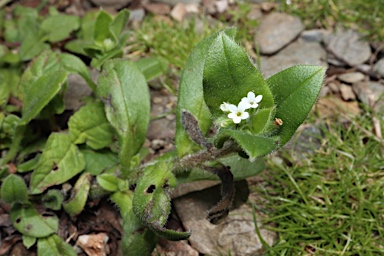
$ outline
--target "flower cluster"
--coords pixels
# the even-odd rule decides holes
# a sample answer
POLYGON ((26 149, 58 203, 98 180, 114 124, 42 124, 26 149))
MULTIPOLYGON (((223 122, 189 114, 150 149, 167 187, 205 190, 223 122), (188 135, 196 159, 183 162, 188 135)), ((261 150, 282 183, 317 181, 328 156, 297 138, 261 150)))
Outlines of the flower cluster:
POLYGON ((248 92, 247 97, 242 98, 242 99, 238 105, 238 106, 224 102, 224 103, 220 105, 220 109, 224 112, 231 112, 228 114, 228 118, 231 118, 235 124, 236 124, 240 123, 242 119, 243 120, 249 118, 249 113, 245 111, 252 108, 256 109, 261 101, 263 96, 261 95, 255 96, 254 92, 248 92))

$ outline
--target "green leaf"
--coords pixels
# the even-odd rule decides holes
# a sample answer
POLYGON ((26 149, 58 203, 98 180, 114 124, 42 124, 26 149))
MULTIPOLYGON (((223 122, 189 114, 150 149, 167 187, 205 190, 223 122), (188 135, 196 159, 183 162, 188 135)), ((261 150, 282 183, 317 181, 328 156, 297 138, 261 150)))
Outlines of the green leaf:
POLYGON ((280 147, 289 141, 297 129, 303 122, 312 108, 316 101, 320 92, 322 85, 326 69, 320 66, 304 65, 299 65, 284 70, 274 75, 267 80, 267 82, 273 93, 276 105, 276 117, 281 119, 283 122, 277 135, 281 137, 280 147))
POLYGON ((25 92, 25 96, 24 105, 22 112, 22 118, 20 124, 25 125, 26 124, 38 115, 41 110, 49 103, 60 90, 67 78, 67 72, 63 70, 56 71, 48 72, 39 78, 32 84, 29 87, 25 92))
POLYGON ((273 125, 272 123, 273 119, 275 116, 276 110, 274 106, 273 108, 269 108, 261 109, 252 117, 251 118, 250 123, 251 121, 250 128, 253 134, 264 134, 269 135, 269 134, 272 130, 273 125))
POLYGON ((252 162, 256 158, 269 154, 278 149, 279 145, 279 137, 265 137, 257 135, 250 134, 240 130, 236 130, 222 129, 217 136, 215 143, 218 148, 220 148, 223 146, 223 142, 230 138, 234 139, 250 158, 252 162))
POLYGON ((14 228, 20 232, 24 235, 28 235, 29 236, 38 238, 45 237, 58 231, 59 220, 56 216, 42 217, 31 205, 27 205, 15 204, 11 209, 10 215, 10 219, 14 228))
POLYGON ((85 167, 85 161, 83 156, 74 144, 72 144, 67 134, 57 133, 51 133, 39 161, 38 166, 32 174, 30 184, 30 189, 32 194, 38 194, 42 192, 47 188, 51 186, 61 184, 67 181, 82 171, 85 167))
POLYGON ((46 35, 48 41, 51 42, 56 42, 61 41, 69 37, 71 32, 76 30, 80 27, 80 22, 79 17, 72 15, 57 14, 46 18, 41 24, 41 29, 46 35))
POLYGON ((104 173, 104 174, 99 175, 96 177, 98 182, 102 188, 108 191, 114 192, 119 191, 124 191, 128 189, 128 182, 125 180, 120 179, 118 178, 114 175, 108 173, 104 173))
POLYGON ((122 9, 109 25, 109 29, 114 36, 115 40, 117 41, 124 29, 127 24, 130 14, 128 10, 126 9, 122 9))
POLYGON ((88 173, 83 173, 79 178, 75 184, 71 194, 71 199, 66 202, 64 202, 63 207, 64 209, 72 218, 81 213, 83 210, 87 200, 90 188, 91 175, 88 173))
POLYGON ((12 174, 11 174, 5 178, 1 186, 1 197, 4 202, 9 203, 27 203, 28 201, 28 190, 24 181, 20 176, 12 174))
POLYGON ((112 143, 114 134, 114 130, 109 123, 105 115, 103 103, 99 102, 92 102, 80 108, 75 114, 71 116, 68 123, 69 131, 69 135, 72 141, 76 144, 86 143, 90 148, 97 150, 108 146, 112 143))
POLYGON ((183 110, 186 110, 192 114, 198 120, 200 129, 204 133, 208 132, 212 122, 210 113, 204 101, 203 88, 203 79, 204 63, 209 49, 211 45, 220 33, 225 33, 230 36, 234 36, 236 32, 235 28, 231 28, 214 34, 197 44, 197 45, 188 58, 181 74, 178 96, 178 103, 176 115, 176 135, 175 140, 177 152, 179 158, 199 148, 197 144, 191 140, 181 124, 181 114, 183 110))
POLYGON ((26 61, 30 60, 34 57, 41 53, 43 51, 50 48, 50 46, 42 41, 40 37, 36 33, 29 31, 24 38, 21 44, 19 55, 21 61, 26 61))
POLYGON ((169 63, 165 58, 159 57, 153 57, 151 58, 142 58, 136 62, 135 63, 136 65, 139 69, 144 75, 147 81, 149 81, 166 73, 169 63))
POLYGON ((37 254, 40 256, 51 256, 55 255, 59 256, 76 256, 77 254, 71 245, 64 242, 58 235, 54 234, 48 237, 38 239, 37 248, 37 254))
POLYGON ((42 201, 45 207, 54 210, 60 210, 64 199, 63 195, 61 191, 56 189, 51 189, 42 197, 42 201))
POLYGON ((156 243, 156 237, 152 231, 144 227, 143 226, 140 220, 137 219, 132 210, 132 204, 133 192, 128 190, 123 192, 116 192, 111 195, 111 200, 116 203, 120 210, 122 216, 123 222, 123 230, 124 232, 122 238, 122 255, 138 255, 149 256, 155 247, 156 243))
POLYGON ((86 149, 82 149, 81 152, 83 155, 85 159, 86 164, 85 171, 91 174, 92 175, 98 175, 103 171, 113 166, 117 165, 118 161, 118 156, 114 153, 109 150, 105 150, 97 151, 86 149))
POLYGON ((27 235, 22 235, 23 244, 26 248, 27 249, 28 249, 33 246, 36 242, 37 238, 36 240, 36 237, 32 237, 27 235))
POLYGON ((169 240, 180 240, 187 239, 191 234, 191 232, 178 232, 173 230, 169 230, 164 227, 171 209, 170 196, 171 189, 176 186, 176 179, 171 171, 172 163, 167 161, 161 161, 149 166, 145 169, 144 173, 138 182, 135 191, 133 199, 133 210, 137 218, 138 218, 153 231, 157 234, 169 240))
POLYGON ((63 66, 67 71, 72 72, 78 73, 87 83, 94 91, 96 90, 96 86, 92 80, 91 77, 90 73, 87 67, 81 59, 76 56, 75 55, 62 53, 58 56, 63 66))
POLYGON ((20 78, 19 70, 14 68, 9 68, 5 69, 0 69, 0 106, 4 106, 8 101, 10 95, 12 91, 13 90, 17 89, 20 78))
POLYGON ((130 166, 131 158, 138 152, 144 142, 149 121, 150 101, 148 88, 144 77, 142 74, 132 62, 124 60, 111 60, 106 62, 103 68, 103 72, 100 76, 98 82, 98 94, 105 103, 105 110, 107 118, 110 123, 115 129, 118 134, 118 138, 120 147, 120 159, 122 166, 122 173, 127 176, 130 166))
POLYGON ((218 117, 223 115, 220 105, 224 102, 230 103, 237 106, 243 97, 246 97, 248 92, 252 91, 257 95, 263 95, 263 99, 260 103, 260 108, 270 108, 274 106, 274 102, 272 94, 268 86, 259 70, 254 65, 250 60, 250 58, 242 48, 232 39, 222 32, 215 40, 209 49, 204 68, 204 76, 203 80, 204 98, 207 105, 214 116, 218 117))
POLYGON ((105 40, 114 40, 114 36, 111 32, 109 27, 111 23, 113 20, 112 16, 103 10, 100 10, 100 11, 95 22, 94 31, 93 38, 94 36, 94 41, 96 45, 103 46, 105 42, 105 40))

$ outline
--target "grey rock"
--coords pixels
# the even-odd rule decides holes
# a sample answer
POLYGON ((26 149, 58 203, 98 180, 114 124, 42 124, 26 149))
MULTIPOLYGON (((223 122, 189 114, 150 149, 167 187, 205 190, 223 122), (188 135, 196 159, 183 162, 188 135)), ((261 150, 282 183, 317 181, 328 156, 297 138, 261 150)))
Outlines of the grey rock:
POLYGON ((369 43, 361 38, 360 34, 352 30, 345 31, 341 30, 330 36, 327 45, 329 51, 336 56, 339 60, 344 61, 347 65, 355 66, 363 63, 368 60, 371 55, 371 51, 369 43))
POLYGON ((136 9, 130 10, 130 12, 129 21, 133 21, 140 22, 144 19, 145 15, 145 12, 143 8, 138 8, 140 9, 136 9))
POLYGON ((334 94, 338 94, 340 91, 340 83, 338 82, 331 82, 327 85, 334 94))
POLYGON ((341 84, 340 87, 340 91, 342 99, 346 101, 353 100, 357 99, 353 91, 352 87, 345 84, 341 84))
POLYGON ((193 3, 199 4, 203 1, 201 0, 156 0, 153 2, 159 2, 164 3, 169 5, 174 6, 178 3, 188 4, 193 3))
POLYGON ((368 105, 375 103, 375 107, 376 109, 380 109, 384 104, 384 85, 380 83, 376 82, 369 81, 367 82, 362 82, 356 83, 352 85, 352 88, 356 95, 359 100, 364 103, 368 105))
POLYGON ((90 0, 96 5, 105 8, 110 8, 116 10, 118 10, 126 6, 134 0, 90 0))
POLYGON ((189 193, 196 191, 200 191, 214 186, 220 183, 220 181, 204 180, 199 181, 191 182, 179 184, 176 189, 172 192, 172 198, 175 198, 180 197, 189 193))
MULTIPOLYGON (((189 240, 193 248, 204 254, 213 255, 222 255, 222 253, 228 254, 229 251, 233 255, 261 255, 262 251, 262 245, 254 229, 254 225, 251 208, 243 203, 248 199, 249 190, 246 181, 236 182, 236 194, 232 209, 224 222, 219 225, 213 225, 206 220, 207 210, 211 208, 220 198, 220 187, 216 186, 199 192, 194 192, 174 200, 173 203, 178 214, 184 226, 187 230, 192 229, 192 234, 189 240)), ((262 228, 259 222, 258 223, 262 235, 268 244, 273 244, 277 236, 275 233, 262 228)), ((258 216, 258 220, 263 219, 258 216)))
POLYGON ((259 48, 262 54, 273 54, 281 49, 297 37, 303 29, 304 27, 300 19, 287 14, 283 13, 274 12, 266 16, 262 19, 260 27, 256 30, 255 43, 259 48))
POLYGON ((247 15, 247 19, 252 20, 258 20, 262 18, 263 16, 262 12, 259 7, 255 7, 256 6, 252 7, 252 8, 247 15))
POLYGON ((352 84, 353 83, 359 82, 364 80, 365 79, 365 75, 363 73, 359 72, 351 72, 349 73, 345 73, 338 75, 338 79, 343 82, 352 84))
MULTIPOLYGON (((85 104, 82 100, 83 98, 91 95, 92 94, 92 90, 81 76, 77 74, 70 74, 68 77, 68 86, 66 91, 65 92, 64 97, 64 101, 65 109, 68 110, 76 110, 80 108, 81 106, 85 104)), ((98 73, 93 72, 94 76, 98 76, 98 73)))
POLYGON ((319 43, 311 42, 303 42, 299 40, 291 44, 275 55, 270 57, 261 56, 260 60, 262 73, 267 77, 280 71, 291 66, 299 64, 306 64, 319 65, 327 67, 327 63, 324 61, 326 57, 326 53, 319 43))
POLYGON ((377 62, 375 63, 374 68, 375 69, 373 69, 375 73, 383 78, 384 78, 384 58, 382 58, 377 62))
POLYGON ((310 42, 319 42, 317 43, 323 42, 325 36, 329 33, 327 30, 321 29, 313 29, 311 30, 305 30, 301 33, 300 37, 303 41, 310 42))

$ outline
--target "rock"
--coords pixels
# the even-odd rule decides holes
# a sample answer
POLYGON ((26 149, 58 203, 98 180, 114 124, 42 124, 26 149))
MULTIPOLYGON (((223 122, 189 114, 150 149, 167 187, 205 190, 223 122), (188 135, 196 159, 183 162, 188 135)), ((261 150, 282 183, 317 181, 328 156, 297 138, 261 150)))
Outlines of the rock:
POLYGON ((150 255, 155 256, 161 255, 172 256, 199 256, 199 253, 194 249, 185 241, 178 241, 176 242, 163 239, 162 240, 161 238, 152 254, 150 255))
POLYGON ((145 15, 145 12, 143 8, 138 8, 140 9, 136 9, 130 10, 130 12, 129 21, 133 21, 140 22, 144 19, 145 15))
POLYGON ((165 118, 161 118, 161 119, 152 120, 149 125, 147 133, 147 138, 151 140, 158 139, 173 139, 175 134, 175 122, 169 120, 165 118))
POLYGON ((180 22, 182 21, 187 12, 184 4, 182 3, 177 3, 173 8, 171 12, 171 17, 180 22))
POLYGON ((218 0, 220 1, 216 1, 215 4, 216 9, 218 13, 222 13, 228 9, 228 1, 226 0, 218 0))
POLYGON ((249 12, 246 17, 247 17, 248 20, 258 20, 262 18, 263 16, 262 12, 258 6, 253 6, 251 10, 249 12))
POLYGON ((353 100, 357 99, 353 91, 352 87, 342 83, 340 86, 340 91, 342 99, 346 101, 353 100))
MULTIPOLYGON (((77 74, 70 74, 68 77, 68 87, 64 95, 64 101, 65 109, 68 110, 76 110, 80 108, 81 106, 85 104, 82 100, 83 98, 91 95, 92 94, 92 90, 81 76, 77 74)), ((99 75, 94 72, 93 71, 92 75, 97 76, 99 75)))
POLYGON ((298 64, 308 64, 319 65, 327 67, 327 63, 323 61, 326 57, 326 53, 319 43, 311 42, 303 42, 299 40, 291 44, 275 55, 270 57, 261 56, 260 60, 262 73, 267 77, 280 71, 291 66, 298 64))
POLYGON ((384 58, 382 58, 377 62, 376 62, 373 69, 375 73, 383 78, 384 78, 384 58))
POLYGON ((337 82, 330 82, 327 86, 329 87, 332 92, 332 93, 337 94, 340 92, 340 84, 339 82, 335 83, 337 82))
POLYGON ((169 5, 162 3, 147 3, 143 5, 144 9, 150 13, 157 15, 166 15, 170 14, 171 10, 171 8, 169 5))
POLYGON ((297 37, 303 29, 304 27, 302 23, 299 18, 294 17, 284 13, 279 13, 275 12, 266 16, 262 19, 261 24, 257 30, 254 42, 259 47, 261 54, 273 54, 281 49, 297 37))
POLYGON ((186 4, 190 4, 192 3, 200 5, 200 2, 201 4, 202 0, 155 0, 155 2, 159 2, 167 4, 171 6, 174 6, 179 3, 186 4))
POLYGON ((220 183, 220 181, 206 180, 201 180, 199 181, 191 182, 179 184, 175 190, 172 193, 171 197, 174 198, 180 197, 189 193, 196 191, 200 191, 214 186, 220 183))
POLYGON ((353 83, 359 82, 364 80, 365 79, 365 75, 363 73, 359 72, 352 72, 350 73, 345 73, 338 75, 338 79, 343 82, 352 84, 353 83))
MULTIPOLYGON (((207 210, 211 208, 220 198, 220 187, 216 186, 199 192, 194 192, 174 200, 173 203, 178 214, 184 226, 187 230, 192 229, 192 234, 189 240, 193 248, 204 254, 213 255, 220 255, 223 251, 227 255, 229 251, 234 255, 240 255, 244 256, 251 255, 261 255, 262 250, 262 246, 256 233, 255 232, 252 214, 252 210, 249 206, 244 204, 248 197, 249 190, 246 181, 236 182, 236 194, 232 210, 225 221, 219 225, 213 225, 206 220, 207 210)), ((275 233, 262 228, 260 222, 258 222, 261 234, 268 244, 273 244, 277 237, 275 233)), ((262 218, 258 216, 258 221, 262 218)))
POLYGON ((319 99, 315 107, 319 115, 322 119, 333 118, 340 118, 340 114, 359 115, 360 113, 360 109, 357 102, 355 101, 347 102, 343 101, 338 98, 334 96, 329 96, 331 97, 324 97, 319 99))
POLYGON ((108 8, 116 10, 118 10, 126 6, 132 2, 134 1, 132 0, 91 0, 91 2, 95 4, 97 6, 104 8, 108 8))
POLYGON ((83 249, 86 253, 88 255, 101 256, 105 256, 109 254, 109 247, 107 243, 109 239, 108 235, 105 233, 99 233, 97 234, 87 234, 79 236, 76 242, 76 246, 77 245, 83 249))
POLYGON ((361 64, 365 62, 369 59, 371 55, 371 51, 369 43, 361 38, 360 34, 352 30, 343 31, 341 30, 332 35, 328 39, 327 46, 330 52, 336 56, 339 60, 344 61, 347 65, 355 66, 361 64))
POLYGON ((383 107, 384 101, 384 96, 383 98, 384 90, 384 85, 380 83, 376 82, 369 81, 367 82, 362 82, 356 83, 352 85, 352 88, 356 95, 359 100, 364 103, 370 106, 373 103, 375 103, 375 109, 380 109, 382 105, 383 107))
POLYGON ((323 42, 325 35, 327 35, 329 32, 327 30, 321 29, 313 29, 311 30, 305 30, 301 33, 300 38, 301 39, 304 41, 309 42, 319 42, 317 43, 323 42))

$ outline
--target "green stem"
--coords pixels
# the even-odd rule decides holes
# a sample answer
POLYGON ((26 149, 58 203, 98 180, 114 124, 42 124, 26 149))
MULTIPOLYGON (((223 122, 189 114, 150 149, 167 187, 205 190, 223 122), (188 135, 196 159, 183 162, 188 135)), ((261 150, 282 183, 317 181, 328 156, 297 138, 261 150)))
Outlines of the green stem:
POLYGON ((16 156, 19 150, 19 149, 26 127, 25 125, 21 126, 16 127, 16 128, 13 140, 7 155, 3 158, 3 164, 6 164, 13 160, 16 156))

